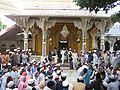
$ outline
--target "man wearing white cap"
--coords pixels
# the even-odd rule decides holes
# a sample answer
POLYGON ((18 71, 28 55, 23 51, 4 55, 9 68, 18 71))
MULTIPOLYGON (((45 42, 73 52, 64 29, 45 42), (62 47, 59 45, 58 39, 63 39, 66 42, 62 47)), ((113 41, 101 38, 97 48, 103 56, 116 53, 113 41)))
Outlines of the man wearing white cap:
POLYGON ((83 83, 84 81, 82 76, 79 76, 77 80, 78 81, 74 83, 73 86, 73 90, 85 90, 85 86, 87 86, 83 83))
POLYGON ((93 56, 93 65, 96 66, 94 65, 98 64, 98 57, 95 50, 94 49, 93 56))
POLYGON ((120 80, 116 80, 118 79, 113 75, 110 76, 111 81, 112 82, 108 84, 107 89, 108 90, 120 90, 120 80))
POLYGON ((72 60, 73 60, 72 56, 72 52, 71 47, 68 52, 68 60, 70 67, 71 70, 73 67, 73 65, 72 60))
POLYGON ((10 81, 7 86, 8 88, 5 89, 8 90, 17 90, 19 89, 15 88, 15 85, 13 81, 10 81))
POLYGON ((21 55, 22 59, 22 63, 27 63, 28 59, 28 56, 26 51, 22 50, 22 57, 21 55))
POLYGON ((62 73, 61 76, 61 80, 57 82, 56 89, 59 90, 63 90, 63 83, 62 85, 63 81, 65 81, 67 77, 68 76, 64 73, 62 73))
POLYGON ((77 64, 78 54, 74 48, 74 52, 72 53, 73 63, 73 69, 76 69, 77 68, 77 64))
POLYGON ((27 90, 32 90, 32 89, 35 85, 35 83, 33 79, 29 79, 31 80, 28 80, 28 85, 26 89, 27 90))
POLYGON ((62 82, 63 88, 62 90, 69 90, 69 85, 68 80, 67 82, 66 80, 62 82))
POLYGON ((41 68, 40 71, 41 72, 37 79, 38 83, 42 82, 40 81, 45 81, 45 75, 44 68, 41 68))
POLYGON ((67 53, 66 55, 67 52, 64 47, 62 51, 61 49, 61 56, 62 54, 61 61, 62 59, 62 64, 64 64, 65 59, 66 61, 66 57, 67 53))

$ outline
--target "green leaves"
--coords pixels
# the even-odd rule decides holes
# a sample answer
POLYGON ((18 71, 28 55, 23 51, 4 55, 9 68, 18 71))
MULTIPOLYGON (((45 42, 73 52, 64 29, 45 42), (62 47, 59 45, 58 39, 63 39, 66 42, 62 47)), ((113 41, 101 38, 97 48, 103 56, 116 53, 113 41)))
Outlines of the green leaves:
POLYGON ((8 25, 4 25, 0 20, 0 32, 3 28, 4 30, 7 26, 8 25))
POLYGON ((120 0, 75 0, 73 1, 77 4, 76 5, 80 7, 80 9, 83 9, 84 8, 90 11, 91 13, 91 11, 95 11, 95 13, 96 13, 101 10, 107 11, 105 12, 107 13, 109 9, 114 8, 116 5, 120 4, 120 2, 116 3, 114 2, 120 1, 120 0))
POLYGON ((111 19, 113 23, 118 22, 120 22, 120 11, 117 13, 112 15, 111 18, 111 19))

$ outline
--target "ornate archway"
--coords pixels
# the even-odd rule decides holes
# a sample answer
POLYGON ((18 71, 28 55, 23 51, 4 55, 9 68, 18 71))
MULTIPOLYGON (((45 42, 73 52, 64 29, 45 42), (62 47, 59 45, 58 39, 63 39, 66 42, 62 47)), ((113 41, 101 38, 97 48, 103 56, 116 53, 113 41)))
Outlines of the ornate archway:
POLYGON ((76 51, 80 51, 82 48, 82 31, 76 27, 75 28, 74 23, 68 22, 57 22, 55 25, 55 26, 50 29, 49 28, 47 32, 48 36, 47 34, 48 38, 47 36, 47 41, 49 41, 48 46, 49 44, 49 51, 55 50, 53 49, 55 48, 60 48, 65 46, 67 48, 72 48, 78 50, 76 51))
POLYGON ((29 29, 32 34, 32 46, 31 46, 34 54, 41 55, 42 53, 42 31, 39 27, 35 21, 34 24, 30 29, 29 29))
POLYGON ((1 47, 1 51, 5 51, 7 48, 8 47, 4 44, 3 43, 0 47, 1 47))
POLYGON ((13 43, 12 45, 9 46, 11 47, 9 47, 12 52, 16 47, 13 43))
POLYGON ((86 44, 87 50, 98 49, 99 51, 100 47, 100 31, 95 25, 94 23, 93 25, 87 32, 87 46, 86 44))

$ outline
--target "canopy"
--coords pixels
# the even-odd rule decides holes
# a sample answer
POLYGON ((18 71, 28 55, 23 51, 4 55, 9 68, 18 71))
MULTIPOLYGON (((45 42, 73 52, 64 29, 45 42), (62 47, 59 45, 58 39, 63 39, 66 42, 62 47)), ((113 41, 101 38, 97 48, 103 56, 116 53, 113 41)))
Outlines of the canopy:
POLYGON ((120 23, 119 22, 115 22, 117 23, 114 23, 113 28, 112 26, 107 34, 107 36, 112 36, 119 37, 120 35, 120 23))

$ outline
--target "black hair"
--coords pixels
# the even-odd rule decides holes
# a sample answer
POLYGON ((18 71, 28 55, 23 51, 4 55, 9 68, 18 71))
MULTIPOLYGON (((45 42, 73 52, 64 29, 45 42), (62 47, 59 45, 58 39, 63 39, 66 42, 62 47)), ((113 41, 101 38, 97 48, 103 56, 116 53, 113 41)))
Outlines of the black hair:
POLYGON ((77 79, 78 84, 80 82, 82 82, 83 84, 84 80, 81 80, 77 79))
POLYGON ((83 70, 84 73, 87 73, 87 69, 85 67, 83 70))
POLYGON ((33 90, 37 90, 34 86, 32 89, 33 90))
POLYGON ((66 80, 66 76, 61 76, 62 81, 65 81, 66 80))
POLYGON ((50 81, 47 83, 47 87, 51 89, 55 89, 54 88, 55 85, 53 81, 50 81))

